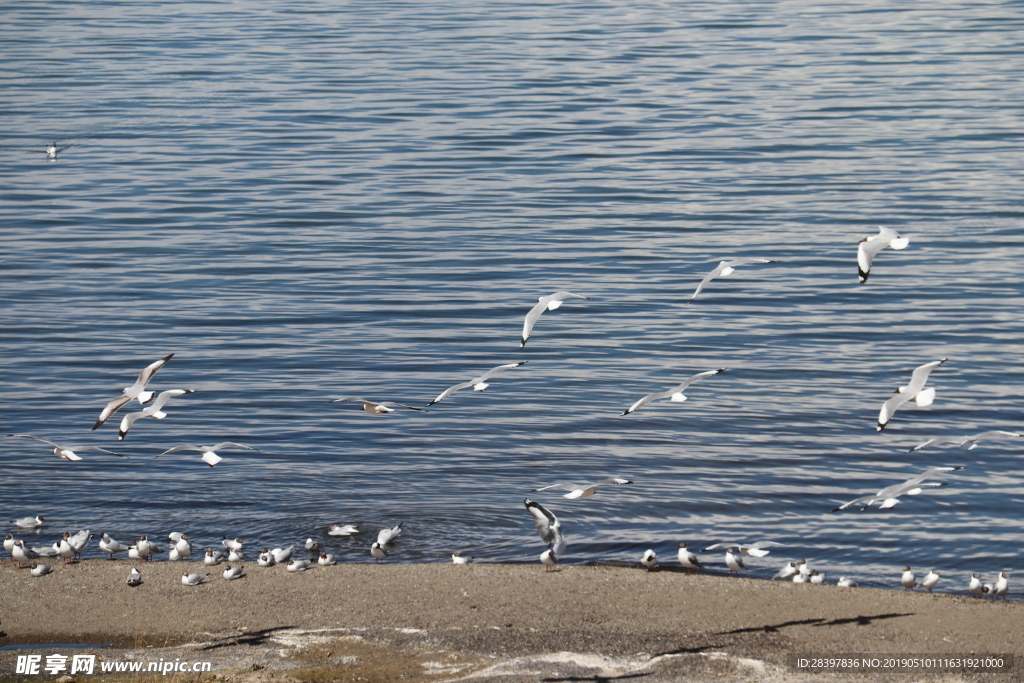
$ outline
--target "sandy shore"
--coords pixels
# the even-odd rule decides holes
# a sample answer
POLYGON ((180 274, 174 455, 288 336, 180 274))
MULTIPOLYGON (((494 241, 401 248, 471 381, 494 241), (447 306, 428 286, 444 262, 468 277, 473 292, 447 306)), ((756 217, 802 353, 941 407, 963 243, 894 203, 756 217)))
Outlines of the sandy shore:
MULTIPOLYGON (((58 643, 117 644, 117 648, 74 650, 109 657, 182 657, 213 662, 212 674, 179 676, 183 680, 457 680, 557 680, 644 676, 645 681, 736 678, 751 680, 890 680, 893 674, 802 674, 787 666, 787 654, 1014 654, 1024 663, 1024 604, 877 589, 849 589, 660 571, 648 573, 635 568, 574 566, 546 574, 539 565, 347 564, 295 573, 246 564, 246 578, 229 582, 219 576, 223 567, 204 568, 199 563, 139 563, 145 583, 134 589, 124 583, 131 563, 90 559, 36 579, 7 562, 0 569, 0 646, 58 643), (193 588, 179 583, 182 571, 210 573, 210 582, 193 588)), ((1006 674, 937 674, 939 680, 1021 680, 1021 666, 1006 674)), ((42 680, 14 674, 15 650, 0 651, 0 680, 42 680)))

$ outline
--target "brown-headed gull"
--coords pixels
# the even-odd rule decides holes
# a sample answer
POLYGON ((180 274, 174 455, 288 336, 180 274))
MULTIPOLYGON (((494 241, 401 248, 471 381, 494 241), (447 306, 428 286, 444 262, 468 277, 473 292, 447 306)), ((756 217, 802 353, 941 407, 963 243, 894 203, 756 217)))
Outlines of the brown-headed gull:
POLYGON ((43 576, 51 572, 51 566, 47 564, 39 564, 33 563, 31 566, 30 574, 36 577, 43 576))
POLYGON ((1000 430, 992 430, 977 434, 973 436, 953 437, 936 437, 922 443, 912 448, 907 452, 913 452, 936 444, 951 443, 957 444, 961 448, 968 451, 973 450, 977 445, 978 441, 991 438, 1010 437, 1019 437, 1024 436, 1020 433, 1000 430))
POLYGON ((558 559, 556 556, 554 549, 548 549, 541 553, 540 558, 541 563, 546 567, 545 571, 548 572, 555 571, 558 565, 558 559))
POLYGON ((686 572, 689 576, 691 570, 694 569, 702 570, 703 568, 697 556, 687 549, 686 543, 680 543, 678 546, 678 557, 679 561, 684 568, 686 568, 686 572))
POLYGON ((468 387, 472 387, 477 391, 483 391, 490 385, 485 381, 496 374, 506 370, 518 367, 528 362, 527 360, 495 367, 478 377, 469 381, 457 384, 448 388, 436 398, 430 402, 427 406, 440 402, 456 391, 468 387))
POLYGON ((895 395, 884 403, 878 416, 877 431, 883 431, 897 409, 913 399, 919 407, 926 407, 933 403, 936 391, 934 387, 925 389, 925 385, 931 372, 949 359, 944 358, 920 366, 913 371, 910 383, 895 390, 895 395))
POLYGON ((897 505, 900 497, 904 495, 918 495, 926 488, 934 488, 945 486, 945 483, 929 482, 924 482, 925 478, 948 472, 964 469, 964 466, 940 467, 931 468, 901 483, 892 485, 884 488, 874 495, 865 496, 846 503, 839 507, 832 510, 833 513, 855 505, 863 504, 862 512, 876 502, 880 503, 880 509, 889 509, 897 505))
POLYGON ((182 575, 181 583, 185 585, 195 586, 205 582, 209 575, 194 573, 186 573, 182 575))
POLYGON ((981 580, 981 575, 978 573, 973 573, 969 583, 969 592, 976 597, 980 597, 985 593, 984 586, 981 580))
POLYGON ((251 450, 260 450, 255 448, 232 442, 223 442, 210 446, 179 445, 165 451, 152 458, 154 460, 163 455, 183 451, 197 451, 202 453, 201 460, 212 467, 224 459, 215 452, 227 448, 239 448, 251 450))
POLYGON ((110 401, 102 411, 97 421, 92 428, 94 430, 101 426, 104 422, 122 407, 133 399, 137 399, 141 405, 148 403, 155 397, 155 392, 145 390, 146 386, 156 372, 161 368, 173 357, 173 353, 149 365, 140 372, 133 386, 123 388, 123 395, 110 401))
POLYGON ((454 564, 468 564, 472 563, 473 557, 465 556, 462 551, 458 551, 453 553, 451 557, 454 564))
POLYGON ((538 297, 538 303, 533 306, 526 316, 521 338, 521 348, 525 346, 531 334, 534 325, 540 316, 547 310, 555 310, 561 306, 565 300, 569 298, 590 299, 590 297, 575 294, 565 291, 560 291, 550 295, 538 297))
POLYGON ((936 570, 932 569, 924 577, 919 584, 923 588, 927 589, 929 593, 933 592, 933 588, 938 582, 940 578, 940 573, 936 570))
POLYGON ((758 264, 773 263, 777 261, 761 258, 752 258, 747 257, 726 261, 720 261, 719 265, 706 275, 687 302, 687 304, 691 303, 711 280, 717 277, 724 277, 733 273, 736 267, 749 264, 758 264))
POLYGON ((879 225, 879 234, 862 239, 859 243, 857 256, 859 283, 865 283, 869 276, 874 256, 887 247, 897 250, 901 250, 907 247, 909 243, 909 238, 902 237, 894 230, 879 225))
POLYGON ((34 517, 27 517, 14 520, 13 523, 17 526, 24 529, 33 529, 41 527, 47 519, 41 515, 38 515, 34 517))
POLYGON ((690 377, 678 385, 665 391, 649 394, 640 399, 624 411, 621 415, 624 416, 634 412, 654 400, 666 398, 670 398, 673 402, 683 402, 688 399, 682 392, 691 384, 705 378, 724 372, 727 368, 722 368, 717 370, 701 372, 690 377))
POLYGON ((738 575, 739 570, 746 568, 742 561, 742 558, 734 554, 733 548, 726 548, 725 562, 729 569, 731 575, 738 575))
POLYGON ((321 552, 318 559, 318 565, 323 566, 330 566, 336 564, 335 555, 324 552, 321 552))
POLYGON ((1005 572, 1001 572, 994 586, 994 595, 1005 599, 1008 591, 1008 580, 1011 576, 1005 572))
POLYGON ((243 575, 243 566, 233 567, 229 566, 222 573, 223 577, 227 580, 235 580, 241 578, 243 575))
POLYGON ((378 542, 374 542, 371 546, 371 555, 379 562, 386 558, 387 554, 382 545, 378 542))
POLYGON ((9 434, 6 436, 25 438, 39 441, 47 443, 53 446, 52 454, 60 458, 70 461, 79 461, 83 459, 74 451, 91 450, 96 450, 124 458, 129 458, 127 456, 94 446, 84 446, 72 448, 62 446, 48 439, 28 434, 9 434))
POLYGON ((540 504, 528 498, 524 500, 524 505, 533 517, 537 532, 541 539, 555 550, 559 554, 563 552, 567 544, 562 534, 560 523, 556 516, 540 504))
POLYGON ((607 478, 594 483, 585 484, 569 483, 558 483, 536 489, 531 490, 531 492, 540 492, 550 490, 559 490, 570 491, 562 497, 570 499, 575 499, 594 495, 597 486, 608 485, 625 485, 635 483, 631 480, 620 478, 607 478))
POLYGON ((135 421, 141 418, 147 417, 151 417, 155 419, 163 419, 168 415, 161 410, 171 398, 196 392, 191 389, 175 389, 161 392, 157 397, 153 403, 141 411, 127 414, 122 419, 119 429, 119 440, 123 440, 135 421))
POLYGON ((366 412, 372 415, 381 415, 396 412, 393 407, 405 408, 416 411, 425 412, 424 409, 411 406, 390 401, 378 402, 374 402, 354 397, 344 397, 329 402, 329 403, 338 402, 357 402, 362 404, 361 409, 366 412))

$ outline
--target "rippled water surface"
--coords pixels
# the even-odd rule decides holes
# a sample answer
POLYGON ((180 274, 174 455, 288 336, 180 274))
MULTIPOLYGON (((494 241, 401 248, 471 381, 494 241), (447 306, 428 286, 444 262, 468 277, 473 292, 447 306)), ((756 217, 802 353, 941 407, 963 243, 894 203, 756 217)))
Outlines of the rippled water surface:
POLYGON ((543 546, 521 501, 532 496, 560 516, 569 545, 564 562, 634 562, 650 546, 669 562, 678 543, 771 539, 789 546, 749 562, 752 576, 768 576, 785 560, 805 558, 832 578, 845 573, 868 585, 896 586, 902 565, 950 572, 940 589, 963 591, 969 572, 1015 571, 1024 539, 1024 442, 991 439, 969 452, 947 445, 906 453, 928 437, 1021 429, 1024 343, 1021 68, 1024 22, 1013 2, 946 5, 845 2, 288 3, 25 2, 7 8, 0 33, 1 383, 4 430, 124 452, 130 461, 87 450, 78 464, 54 458, 42 442, 0 437, 3 519, 42 513, 53 522, 30 543, 50 543, 63 529, 105 531, 122 540, 187 530, 199 549, 239 535, 253 548, 320 539, 345 562, 365 562, 377 528, 405 522, 393 560, 433 563, 462 548, 481 561, 534 562, 543 546), (168 404, 166 420, 141 419, 119 444, 116 419, 90 432, 100 409, 148 363, 174 352, 150 388, 197 390, 168 404), (950 484, 883 511, 828 513, 833 507, 937 465, 967 466, 940 479, 950 484), (464 389, 426 411, 373 417, 333 398, 352 396, 423 406, 448 386, 519 359, 530 363, 497 376, 482 394, 464 389), (874 431, 878 408, 916 367, 940 357, 934 406, 901 408, 884 433, 874 431), (882 224, 911 237, 909 249, 879 253, 869 283, 857 284, 856 244, 882 224), (560 481, 592 481, 608 475, 636 480, 577 501, 529 490, 560 481), (729 370, 689 387, 685 404, 660 400, 625 418, 619 414, 640 397, 715 367, 729 370), (538 297, 563 289, 589 296, 542 315, 526 348, 518 348, 523 318, 538 297), (259 451, 228 450, 212 470, 193 452, 150 458, 173 445, 237 441, 259 451), (743 256, 775 259, 714 281, 688 306, 689 295, 719 260, 743 256), (340 541, 323 535, 333 522, 357 523, 363 534, 340 541), (41 150, 52 141, 66 148, 52 161, 41 150))

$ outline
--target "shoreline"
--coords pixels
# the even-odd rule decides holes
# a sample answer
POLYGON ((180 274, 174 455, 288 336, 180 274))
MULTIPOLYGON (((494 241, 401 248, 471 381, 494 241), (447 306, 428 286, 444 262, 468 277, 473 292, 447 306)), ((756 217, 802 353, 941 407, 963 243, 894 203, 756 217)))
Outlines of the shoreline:
MULTIPOLYGON (((481 667, 487 662, 550 657, 560 653, 633 662, 670 669, 684 661, 714 678, 711 653, 723 653, 720 664, 750 660, 755 680, 797 680, 785 664, 788 654, 1008 654, 1024 661, 1024 604, 1013 602, 871 588, 848 588, 685 573, 672 569, 650 572, 628 567, 571 565, 547 574, 540 565, 468 564, 342 564, 295 573, 245 563, 245 578, 228 582, 220 575, 226 564, 207 568, 200 563, 85 560, 38 579, 6 562, 0 569, 0 583, 7 607, 2 611, 0 646, 52 643, 116 643, 101 652, 152 651, 264 652, 270 662, 259 670, 264 681, 279 664, 298 661, 314 666, 320 651, 360 650, 354 660, 378 663, 370 669, 386 674, 385 662, 427 649, 481 667), (184 571, 210 574, 210 582, 197 586, 183 586, 179 579, 184 571), (133 589, 124 582, 132 565, 142 571, 144 583, 133 589)), ((15 650, 0 651, 0 677, 11 674, 15 650)), ((348 655, 336 655, 345 661, 323 664, 344 671, 348 655)), ((563 657, 572 671, 581 671, 578 659, 563 657)), ((441 674, 426 674, 422 680, 454 680, 441 674)), ((516 680, 514 674, 500 674, 500 680, 516 680)), ((842 680, 860 680, 853 673, 842 680)))

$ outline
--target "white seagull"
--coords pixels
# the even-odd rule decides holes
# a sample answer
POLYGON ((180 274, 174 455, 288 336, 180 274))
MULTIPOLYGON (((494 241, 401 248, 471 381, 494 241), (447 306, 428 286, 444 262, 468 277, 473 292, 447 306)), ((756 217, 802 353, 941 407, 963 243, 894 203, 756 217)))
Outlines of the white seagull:
POLYGON ((357 402, 362 403, 362 410, 373 415, 378 415, 396 412, 392 407, 398 407, 423 412, 427 412, 422 409, 395 402, 388 401, 382 402, 373 402, 354 397, 344 397, 329 402, 329 403, 338 402, 357 402))
POLYGON ((910 383, 906 386, 901 386, 895 391, 895 395, 883 404, 878 417, 877 431, 882 431, 888 423, 896 410, 909 401, 914 400, 920 408, 929 406, 933 403, 936 391, 934 387, 925 389, 925 385, 931 372, 948 359, 944 358, 920 366, 913 371, 910 383))
POLYGON ((682 392, 691 384, 702 379, 724 372, 726 368, 699 373, 692 376, 680 384, 666 391, 649 394, 638 400, 621 414, 623 416, 627 415, 637 410, 653 400, 669 398, 674 402, 683 402, 688 399, 682 392))
POLYGON ((404 522, 400 522, 398 525, 389 528, 383 529, 378 532, 377 543, 382 546, 389 544, 401 533, 404 522))
POLYGON ((35 547, 31 548, 32 552, 41 557, 55 557, 60 556, 59 543, 56 542, 51 545, 53 546, 35 547))
POLYGON ((222 545, 229 551, 241 551, 243 547, 243 542, 241 538, 229 539, 225 537, 222 541, 222 545))
POLYGON ((227 580, 233 580, 241 578, 243 574, 243 567, 232 567, 230 566, 223 571, 223 577, 227 580))
POLYGON ((554 571, 558 565, 558 561, 554 549, 548 549, 540 554, 540 560, 546 568, 546 572, 554 571))
POLYGON ((77 447, 74 449, 62 446, 48 439, 28 434, 8 434, 7 436, 31 439, 44 442, 53 446, 52 454, 69 461, 78 461, 83 459, 75 453, 76 450, 96 450, 124 458, 129 458, 127 456, 94 446, 87 446, 77 447))
POLYGON ((761 258, 741 258, 729 261, 720 261, 719 265, 706 275, 688 301, 687 304, 692 302, 709 282, 716 277, 724 277, 733 273, 736 267, 744 265, 757 263, 759 264, 772 263, 777 261, 761 258))
POLYGON ((609 478, 590 484, 564 483, 558 483, 540 488, 531 490, 531 492, 538 492, 550 490, 561 490, 570 491, 562 497, 570 499, 575 499, 592 496, 596 491, 596 486, 607 485, 623 485, 635 483, 631 480, 620 478, 609 478))
POLYGON ((261 567, 268 567, 273 566, 276 562, 273 555, 268 548, 264 547, 258 557, 257 564, 261 567))
POLYGON ((955 437, 935 437, 912 448, 907 452, 913 452, 924 448, 933 445, 945 443, 952 443, 956 444, 961 448, 968 451, 972 450, 977 446, 977 442, 983 439, 1002 437, 1019 437, 1024 436, 1020 433, 1000 430, 992 430, 977 434, 973 436, 955 437))
POLYGON ((25 547, 23 541, 19 540, 15 540, 11 552, 14 559, 18 562, 19 568, 23 568, 35 558, 36 554, 25 547))
POLYGON ((994 586, 994 595, 1005 599, 1008 591, 1008 580, 1011 576, 1005 572, 1001 572, 994 586))
POLYGON ((204 582, 208 577, 208 575, 195 573, 189 574, 186 573, 182 575, 181 583, 185 585, 198 585, 204 582))
POLYGON ((294 549, 294 543, 285 549, 277 548, 270 551, 275 563, 281 564, 289 560, 292 556, 294 549))
POLYGON ((477 391, 483 391, 490 385, 485 381, 496 374, 506 370, 518 367, 528 362, 527 360, 495 367, 478 377, 469 381, 457 384, 448 388, 432 401, 427 406, 440 402, 458 390, 472 386, 477 391))
POLYGON ((879 234, 862 239, 859 243, 857 256, 859 283, 865 283, 869 276, 873 259, 884 247, 890 247, 895 250, 901 250, 907 247, 909 243, 909 238, 900 237, 897 231, 879 225, 879 234))
POLYGON ((123 441, 126 435, 136 420, 146 417, 151 417, 155 419, 163 419, 168 415, 161 410, 172 397, 180 396, 186 394, 195 393, 195 390, 189 389, 176 389, 161 392, 157 397, 153 403, 141 411, 127 414, 122 419, 119 429, 119 440, 123 441))
POLYGON ((228 556, 228 562, 242 562, 245 560, 245 556, 243 550, 237 549, 239 550, 230 550, 228 556))
POLYGON ((134 587, 139 585, 143 582, 141 573, 137 569, 133 567, 130 572, 126 580, 127 585, 134 587))
POLYGON ((521 348, 525 347, 526 343, 530 336, 534 325, 542 313, 546 310, 555 310, 561 306, 565 299, 571 298, 590 299, 590 297, 583 296, 564 291, 560 291, 547 296, 542 296, 538 298, 538 303, 533 306, 526 316, 521 339, 521 348))
POLYGON ((853 580, 846 577, 840 577, 836 585, 839 587, 844 587, 851 588, 858 587, 857 582, 853 580))
POLYGON ((678 557, 679 561, 686 570, 687 575, 689 575, 692 569, 703 569, 697 556, 688 550, 685 543, 680 543, 678 547, 678 557))
POLYGON ((203 559, 204 564, 208 566, 214 566, 222 562, 225 558, 225 554, 222 552, 214 552, 212 548, 208 548, 203 559))
POLYGON ((293 559, 288 562, 285 570, 292 572, 299 572, 304 571, 310 566, 311 562, 310 560, 299 560, 293 559))
POLYGON ((239 448, 251 450, 260 450, 255 448, 232 442, 222 442, 211 446, 180 445, 165 451, 152 458, 154 460, 160 456, 176 452, 185 451, 197 451, 202 453, 201 459, 211 467, 217 464, 224 459, 215 452, 227 448, 239 448))
POLYGON ((785 580, 790 579, 795 575, 799 573, 799 570, 796 562, 789 562, 780 569, 772 578, 772 580, 785 580))
POLYGON ((842 510, 854 505, 865 504, 861 511, 865 510, 873 504, 879 501, 881 509, 890 509, 899 503, 899 497, 906 495, 918 495, 926 488, 944 487, 946 483, 924 482, 925 478, 944 473, 964 469, 963 465, 953 467, 941 467, 931 468, 901 483, 892 485, 884 488, 873 495, 865 496, 846 503, 839 507, 832 510, 834 512, 842 510))
POLYGON ((357 534, 358 530, 354 525, 348 524, 344 525, 338 524, 332 524, 328 529, 327 534, 333 536, 345 536, 357 534))
POLYGON ((543 541, 553 548, 556 553, 562 553, 567 545, 561 531, 560 523, 556 516, 540 504, 528 498, 524 500, 524 505, 533 517, 538 534, 543 541))
POLYGON ((933 569, 922 579, 919 585, 924 588, 930 593, 939 580, 941 573, 933 569))
POLYGON ((109 559, 113 560, 116 553, 127 551, 130 547, 115 540, 107 534, 103 533, 98 544, 101 550, 108 553, 111 557, 109 559))
POLYGON ((909 566, 905 567, 901 576, 901 583, 905 590, 913 590, 918 584, 915 575, 909 566))
POLYGON ((733 548, 726 548, 725 563, 729 567, 731 575, 738 575, 738 570, 746 568, 741 558, 736 556, 733 552, 733 548))
POLYGON ((980 597, 985 591, 981 579, 981 575, 978 573, 973 573, 969 583, 969 591, 976 597, 980 597))
POLYGON ((371 546, 371 555, 378 560, 378 562, 382 560, 388 556, 382 545, 378 542, 374 542, 371 546))
POLYGON ((21 518, 13 521, 16 526, 26 529, 32 529, 41 527, 47 518, 40 515, 36 515, 38 516, 21 518))
POLYGON ((760 541, 753 543, 746 543, 732 541, 716 543, 704 549, 705 552, 726 548, 738 548, 740 552, 746 555, 756 557, 764 557, 771 552, 764 548, 779 547, 787 547, 783 544, 770 541, 760 541))
POLYGON ((57 146, 56 142, 53 142, 45 148, 45 152, 49 158, 56 158, 58 153, 62 149, 57 146))
POLYGON ((318 558, 318 564, 321 566, 330 566, 336 564, 335 556, 333 554, 329 554, 323 551, 318 558))
POLYGON ((153 400, 155 392, 145 390, 146 386, 156 372, 161 368, 173 357, 173 353, 149 365, 140 372, 133 386, 123 388, 123 395, 110 401, 102 411, 97 421, 92 428, 94 430, 98 428, 110 417, 134 398, 138 400, 140 404, 146 404, 153 400))
POLYGON ((466 556, 463 555, 463 551, 458 551, 452 554, 452 560, 454 564, 468 564, 472 563, 473 559, 472 557, 466 556))
POLYGON ((37 577, 46 575, 51 572, 51 566, 46 564, 39 564, 33 563, 31 566, 30 574, 37 577))
POLYGON ((657 562, 657 557, 655 552, 651 549, 647 549, 644 553, 640 561, 641 564, 648 572, 656 566, 657 562))
POLYGON ((810 573, 809 582, 812 584, 819 585, 823 585, 826 580, 826 575, 815 570, 810 573))

